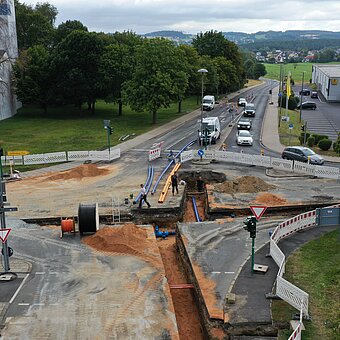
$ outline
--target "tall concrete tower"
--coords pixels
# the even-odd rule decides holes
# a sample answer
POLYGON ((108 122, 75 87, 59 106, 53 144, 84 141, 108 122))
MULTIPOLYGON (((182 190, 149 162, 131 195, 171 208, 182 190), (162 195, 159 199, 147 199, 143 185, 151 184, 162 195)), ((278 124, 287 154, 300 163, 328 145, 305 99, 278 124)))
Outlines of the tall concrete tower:
POLYGON ((12 66, 18 56, 17 36, 16 29, 15 13, 14 0, 0 0, 0 120, 13 116, 16 112, 17 108, 17 102, 12 87, 12 66))

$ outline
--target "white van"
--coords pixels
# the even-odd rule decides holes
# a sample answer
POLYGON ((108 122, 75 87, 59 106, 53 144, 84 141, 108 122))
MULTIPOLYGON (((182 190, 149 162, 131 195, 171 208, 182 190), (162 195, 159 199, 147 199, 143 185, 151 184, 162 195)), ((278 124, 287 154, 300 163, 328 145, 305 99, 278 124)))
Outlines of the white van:
POLYGON ((214 109, 215 105, 215 97, 211 95, 207 95, 203 97, 203 110, 208 111, 210 111, 214 109))
POLYGON ((221 128, 220 124, 219 119, 218 117, 206 117, 208 118, 203 118, 202 123, 203 131, 203 135, 200 130, 199 133, 199 144, 201 145, 205 144, 202 142, 206 139, 207 143, 210 144, 216 144, 217 139, 219 139, 221 135, 221 128))

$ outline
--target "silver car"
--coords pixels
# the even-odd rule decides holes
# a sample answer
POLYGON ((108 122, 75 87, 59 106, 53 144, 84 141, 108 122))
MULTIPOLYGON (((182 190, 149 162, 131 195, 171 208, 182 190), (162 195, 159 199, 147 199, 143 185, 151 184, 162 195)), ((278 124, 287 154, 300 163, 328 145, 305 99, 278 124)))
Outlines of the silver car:
POLYGON ((253 144, 253 138, 249 131, 247 130, 238 130, 236 137, 236 141, 237 145, 247 145, 252 146, 253 144))

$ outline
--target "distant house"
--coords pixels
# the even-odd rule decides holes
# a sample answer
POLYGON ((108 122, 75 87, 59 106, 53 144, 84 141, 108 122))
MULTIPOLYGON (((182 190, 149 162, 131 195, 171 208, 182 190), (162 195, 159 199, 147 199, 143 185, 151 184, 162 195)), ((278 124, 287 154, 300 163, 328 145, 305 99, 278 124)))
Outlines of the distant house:
POLYGON ((317 85, 319 90, 328 102, 340 102, 340 64, 329 64, 325 65, 312 65, 312 82, 317 85))

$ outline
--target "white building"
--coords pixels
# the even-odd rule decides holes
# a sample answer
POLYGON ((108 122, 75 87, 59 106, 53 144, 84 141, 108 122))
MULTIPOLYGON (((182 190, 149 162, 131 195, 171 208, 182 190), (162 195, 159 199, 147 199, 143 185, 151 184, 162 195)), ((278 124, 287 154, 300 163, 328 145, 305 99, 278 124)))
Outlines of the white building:
POLYGON ((316 84, 319 90, 328 102, 340 102, 340 64, 328 64, 326 65, 313 65, 312 70, 312 82, 316 84))
POLYGON ((12 66, 18 56, 17 37, 16 31, 15 14, 14 0, 0 0, 0 120, 13 116, 16 113, 18 105, 12 87, 12 66))

